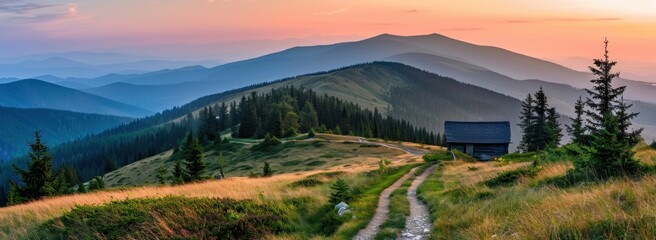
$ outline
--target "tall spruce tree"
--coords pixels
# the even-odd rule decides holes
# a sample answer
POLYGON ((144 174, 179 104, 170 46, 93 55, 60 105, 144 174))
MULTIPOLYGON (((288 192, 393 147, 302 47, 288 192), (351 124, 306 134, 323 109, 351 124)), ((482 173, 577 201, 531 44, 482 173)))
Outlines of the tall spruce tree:
POLYGON ((573 124, 566 126, 567 133, 568 132, 572 139, 572 143, 579 144, 587 144, 588 142, 586 138, 585 128, 583 120, 584 108, 584 103, 581 96, 580 96, 575 104, 575 118, 570 118, 573 124))
POLYGON ((549 133, 549 128, 547 125, 548 109, 549 107, 547 97, 541 86, 538 91, 534 95, 534 119, 532 123, 534 127, 533 131, 533 147, 532 151, 538 151, 546 149, 550 142, 549 141, 550 138, 549 133))
POLYGON ((206 165, 204 161, 202 146, 201 146, 199 141, 196 137, 193 144, 191 149, 188 153, 185 164, 186 170, 186 177, 185 181, 197 181, 203 179, 206 171, 206 165))
POLYGON ((534 110, 533 103, 534 103, 532 95, 529 93, 525 99, 522 103, 522 109, 520 115, 520 121, 518 125, 522 130, 522 139, 518 147, 521 151, 527 152, 535 148, 532 145, 533 133, 533 114, 534 110))
POLYGON ((631 174, 638 172, 640 168, 639 162, 633 158, 633 148, 642 129, 630 131, 630 120, 638 115, 635 113, 628 113, 628 109, 630 105, 625 104, 622 97, 626 87, 625 86, 613 87, 613 79, 620 75, 612 71, 617 62, 609 60, 608 49, 608 40, 605 40, 604 59, 594 59, 594 66, 588 67, 597 78, 590 81, 594 84, 593 89, 585 89, 590 96, 586 102, 589 108, 586 112, 588 117, 586 127, 590 132, 592 152, 590 158, 590 163, 593 174, 600 178, 605 178, 618 175, 631 174))
POLYGON ((173 174, 173 184, 180 184, 184 183, 185 178, 186 179, 184 170, 180 161, 177 161, 174 167, 173 174))
POLYGON ((552 107, 547 110, 547 122, 546 126, 547 130, 546 132, 548 137, 547 148, 554 148, 559 146, 561 140, 563 135, 562 133, 562 129, 559 122, 558 123, 558 118, 560 118, 560 114, 557 113, 556 109, 552 107))
MULTIPOLYGON (((11 181, 10 184, 15 190, 18 195, 18 199, 32 200, 41 198, 45 196, 51 196, 57 193, 53 183, 54 178, 52 172, 52 158, 48 151, 48 146, 42 142, 40 132, 36 131, 34 135, 35 137, 35 141, 29 144, 31 150, 29 154, 30 162, 27 170, 23 170, 15 166, 14 167, 15 171, 20 175, 22 182, 26 185, 20 186, 11 181)), ((16 203, 13 200, 12 203, 16 203)))
POLYGON ((311 129, 317 128, 319 125, 318 117, 317 112, 310 102, 306 100, 306 102, 300 117, 301 121, 300 130, 302 132, 307 132, 311 129))
POLYGON ((228 110, 226 105, 223 101, 218 109, 218 114, 217 112, 218 120, 217 127, 219 132, 226 130, 229 123, 228 114, 228 110))
POLYGON ((519 149, 525 152, 532 152, 539 151, 558 146, 562 137, 562 130, 558 121, 559 115, 554 108, 549 108, 548 99, 541 86, 538 91, 532 95, 528 94, 526 98, 522 103, 522 110, 520 114, 520 123, 518 124, 522 129, 523 133, 521 143, 520 141, 519 149))

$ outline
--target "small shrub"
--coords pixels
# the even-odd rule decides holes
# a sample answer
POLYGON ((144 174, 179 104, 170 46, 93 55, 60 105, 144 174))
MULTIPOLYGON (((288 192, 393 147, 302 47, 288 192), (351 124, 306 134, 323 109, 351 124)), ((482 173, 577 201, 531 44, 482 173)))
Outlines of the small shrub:
POLYGON ((352 193, 349 186, 348 185, 343 179, 338 179, 331 187, 332 191, 329 198, 329 202, 334 205, 335 205, 341 202, 348 202, 352 197, 352 193))
POLYGON ((282 143, 279 139, 274 136, 269 136, 271 135, 267 134, 262 142, 252 147, 251 150, 256 151, 267 151, 274 147, 279 145, 282 143))
POLYGON ((310 129, 308 133, 308 138, 312 138, 316 137, 316 134, 314 130, 312 129, 310 129))
POLYGON ((262 176, 264 177, 268 177, 273 175, 273 172, 271 168, 269 163, 267 162, 265 162, 263 167, 263 171, 262 176))
POLYGON ((437 152, 427 154, 422 157, 424 161, 429 162, 433 162, 446 161, 453 160, 453 157, 451 153, 444 151, 435 151, 437 152))
POLYGON ((517 181, 522 177, 526 176, 531 177, 535 176, 543 168, 539 166, 531 166, 529 167, 525 167, 501 173, 497 176, 484 182, 484 184, 490 187, 503 186, 508 186, 513 184, 517 181))

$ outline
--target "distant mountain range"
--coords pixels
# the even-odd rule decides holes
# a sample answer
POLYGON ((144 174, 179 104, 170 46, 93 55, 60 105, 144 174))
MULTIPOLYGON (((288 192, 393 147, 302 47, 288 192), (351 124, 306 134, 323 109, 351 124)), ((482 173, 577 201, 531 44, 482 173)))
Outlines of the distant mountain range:
MULTIPOLYGON (((587 96, 582 88, 590 86, 591 74, 572 70, 554 63, 494 47, 471 44, 436 34, 406 37, 384 34, 360 41, 317 46, 297 47, 255 58, 226 64, 211 68, 196 66, 163 70, 141 74, 111 74, 92 79, 72 78, 42 77, 47 81, 78 89, 99 96, 153 111, 160 111, 174 106, 178 106, 202 96, 249 85, 317 72, 340 68, 356 64, 377 61, 399 62, 460 81, 482 87, 521 100, 529 93, 543 87, 550 98, 550 103, 565 115, 573 115, 573 102, 580 96, 587 96)), ((656 103, 656 87, 646 83, 622 79, 618 79, 615 84, 628 86, 625 99, 639 100, 641 104, 636 104, 635 111, 650 111, 656 108, 652 103, 656 103)), ((656 125, 656 120, 641 118, 637 122, 649 129, 656 125)))
MULTIPOLYGON (((539 86, 560 91, 561 87, 575 93, 555 97, 564 103, 558 106, 560 111, 573 112, 570 101, 584 93, 576 88, 587 87, 592 76, 588 73, 578 72, 550 62, 493 47, 476 45, 456 40, 437 34, 407 37, 384 34, 376 37, 360 41, 308 47, 297 47, 256 58, 226 64, 211 68, 197 67, 188 67, 141 74, 113 74, 93 79, 59 79, 72 86, 71 81, 90 86, 97 86, 119 82, 146 86, 134 86, 122 85, 121 88, 129 92, 141 91, 141 95, 123 96, 115 90, 117 86, 92 88, 88 91, 98 95, 143 107, 149 106, 149 110, 159 111, 175 105, 180 105, 199 96, 278 79, 334 69, 356 64, 383 60, 403 63, 486 88, 517 98, 523 98, 526 93, 539 86)), ((618 84, 629 85, 626 98, 656 103, 656 87, 646 83, 621 79, 618 84)), ((54 78, 49 82, 58 82, 54 78)))
POLYGON ((42 108, 80 112, 87 113, 94 113, 121 116, 134 117, 142 117, 153 113, 151 111, 121 103, 81 91, 68 88, 38 80, 22 80, 4 84, 0 84, 0 106, 23 108, 42 108))
POLYGON ((0 106, 0 148, 0 161, 7 160, 25 154, 29 149, 27 143, 32 142, 34 131, 40 131, 45 142, 51 146, 68 141, 83 137, 90 134, 94 134, 132 120, 131 118, 105 115, 80 113, 75 112, 44 109, 23 109, 4 107, 0 106))
POLYGON ((90 54, 80 54, 63 54, 82 59, 86 59, 90 62, 84 62, 67 58, 65 57, 44 55, 48 58, 39 58, 39 56, 35 56, 36 59, 30 59, 17 62, 8 62, 9 60, 4 60, 0 65, 0 76, 4 77, 25 78, 32 78, 43 75, 47 75, 56 76, 62 78, 95 78, 110 74, 139 74, 146 73, 163 69, 170 69, 196 65, 215 66, 223 63, 219 61, 176 61, 152 59, 139 59, 135 57, 129 57, 120 55, 116 56, 107 54, 98 56, 90 54), (124 60, 121 62, 115 62, 111 60, 124 60))

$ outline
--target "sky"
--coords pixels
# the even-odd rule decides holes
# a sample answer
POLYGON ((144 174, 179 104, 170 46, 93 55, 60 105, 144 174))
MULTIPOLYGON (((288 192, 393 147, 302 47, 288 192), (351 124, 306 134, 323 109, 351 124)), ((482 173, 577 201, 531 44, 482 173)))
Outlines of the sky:
MULTIPOLYGON (((81 0, 74 1, 55 0, 0 0, 0 58, 43 53, 74 51, 132 51, 154 46, 198 45, 211 47, 221 43, 232 43, 232 51, 247 51, 254 46, 234 43, 251 41, 254 45, 266 41, 298 40, 293 44, 321 44, 362 39, 385 33, 401 35, 416 35, 437 33, 476 44, 491 45, 528 55, 555 61, 576 68, 583 68, 590 58, 601 57, 604 37, 611 41, 611 57, 624 62, 626 67, 635 73, 656 75, 656 10, 656 0, 465 0, 453 1, 431 0, 229 0, 81 0)), ((270 49, 263 47, 261 51, 276 50, 270 49)), ((235 55, 224 60, 234 60, 235 55)))

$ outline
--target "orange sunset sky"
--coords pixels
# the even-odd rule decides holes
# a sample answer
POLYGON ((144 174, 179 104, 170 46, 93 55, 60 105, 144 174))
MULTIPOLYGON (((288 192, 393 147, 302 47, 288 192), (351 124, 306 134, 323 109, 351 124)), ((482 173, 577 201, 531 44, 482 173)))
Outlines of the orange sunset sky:
POLYGON ((310 39, 308 43, 321 44, 362 39, 384 33, 411 35, 438 33, 472 43, 497 46, 521 53, 558 62, 576 68, 581 68, 581 60, 601 56, 603 37, 608 37, 611 42, 611 56, 624 63, 622 70, 641 75, 656 76, 656 43, 656 0, 529 0, 467 0, 453 1, 333 0, 329 1, 301 0, 142 0, 120 1, 95 0, 73 1, 49 0, 0 0, 0 58, 41 53, 71 51, 108 51, 154 45, 191 45, 250 40, 310 39))

